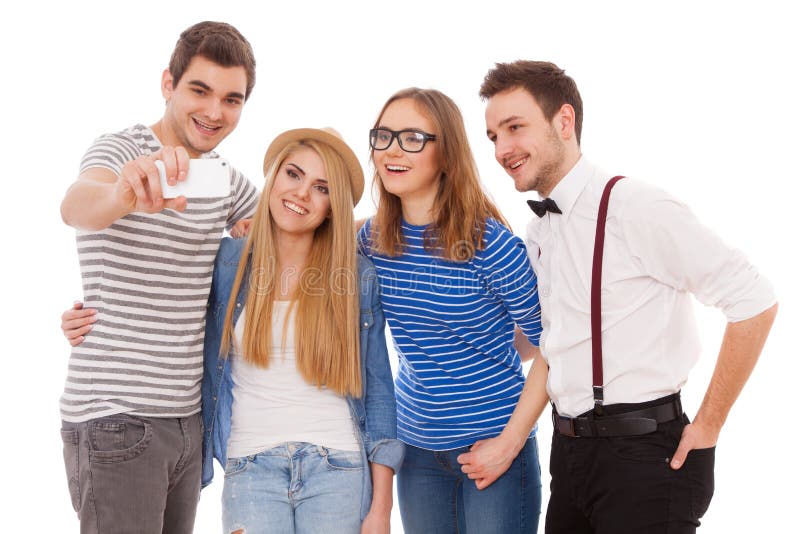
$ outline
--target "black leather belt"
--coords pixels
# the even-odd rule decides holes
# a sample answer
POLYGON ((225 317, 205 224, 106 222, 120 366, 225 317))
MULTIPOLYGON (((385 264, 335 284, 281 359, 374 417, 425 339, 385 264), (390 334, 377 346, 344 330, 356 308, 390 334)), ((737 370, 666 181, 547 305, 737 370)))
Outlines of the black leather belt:
POLYGON ((683 412, 680 397, 676 395, 674 399, 664 404, 613 415, 598 416, 589 411, 589 416, 581 416, 574 418, 559 416, 553 406, 553 428, 562 435, 572 437, 613 437, 632 436, 648 434, 656 431, 658 424, 671 421, 682 416, 683 412))

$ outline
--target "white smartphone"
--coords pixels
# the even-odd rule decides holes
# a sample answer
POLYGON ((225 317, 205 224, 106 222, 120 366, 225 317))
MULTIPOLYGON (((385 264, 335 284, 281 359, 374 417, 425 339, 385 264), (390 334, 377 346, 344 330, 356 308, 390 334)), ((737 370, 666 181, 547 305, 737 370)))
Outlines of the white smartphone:
POLYGON ((190 198, 212 198, 227 197, 230 193, 230 167, 226 160, 219 158, 207 158, 203 159, 190 159, 189 170, 186 180, 173 186, 167 184, 164 164, 159 159, 155 161, 160 176, 163 198, 168 199, 183 196, 190 198))

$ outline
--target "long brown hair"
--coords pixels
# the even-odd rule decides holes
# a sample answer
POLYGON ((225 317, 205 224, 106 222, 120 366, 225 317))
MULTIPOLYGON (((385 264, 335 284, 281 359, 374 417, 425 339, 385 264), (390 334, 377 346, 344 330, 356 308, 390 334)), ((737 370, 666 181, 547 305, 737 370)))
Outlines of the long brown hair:
POLYGON ((311 148, 322 158, 327 176, 332 213, 315 231, 311 250, 290 307, 296 307, 295 340, 297 370, 306 381, 320 387, 324 386, 341 395, 360 396, 362 391, 359 346, 359 296, 351 185, 344 159, 332 148, 323 142, 312 140, 302 140, 287 145, 277 156, 267 175, 267 183, 258 206, 236 275, 224 322, 221 353, 226 355, 235 341, 233 318, 237 295, 242 283, 249 283, 246 301, 246 312, 242 347, 238 347, 245 361, 263 368, 269 366, 271 342, 275 334, 272 330, 272 306, 281 275, 278 271, 276 231, 269 207, 269 195, 282 165, 292 152, 301 146, 311 148), (250 266, 249 281, 244 280, 249 262, 250 266))
MULTIPOLYGON (((508 227, 508 224, 482 187, 477 169, 468 141, 461 112, 452 99, 437 90, 412 87, 397 92, 388 99, 378 116, 374 127, 378 127, 386 110, 393 102, 403 99, 411 99, 420 111, 434 123, 436 139, 431 145, 436 150, 440 174, 439 188, 433 207, 433 222, 425 232, 425 246, 428 251, 434 250, 444 258, 453 261, 466 261, 472 258, 477 250, 481 250, 486 220, 491 217, 508 227)), ((388 192, 383 185, 375 168, 374 183, 379 192, 379 203, 372 227, 371 240, 376 253, 388 256, 396 256, 402 254, 404 246, 402 235, 402 210, 400 198, 388 192)))

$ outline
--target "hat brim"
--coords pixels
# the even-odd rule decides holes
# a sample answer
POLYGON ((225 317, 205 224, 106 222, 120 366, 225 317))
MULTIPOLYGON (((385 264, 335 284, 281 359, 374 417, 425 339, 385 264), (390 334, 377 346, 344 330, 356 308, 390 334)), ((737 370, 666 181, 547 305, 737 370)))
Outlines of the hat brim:
POLYGON ((364 173, 359 161, 352 149, 340 137, 323 129, 307 128, 300 128, 286 131, 277 136, 270 144, 265 154, 263 168, 265 177, 274 163, 276 158, 285 147, 294 142, 305 140, 313 140, 327 144, 341 156, 348 169, 352 192, 354 207, 359 201, 364 191, 364 173))

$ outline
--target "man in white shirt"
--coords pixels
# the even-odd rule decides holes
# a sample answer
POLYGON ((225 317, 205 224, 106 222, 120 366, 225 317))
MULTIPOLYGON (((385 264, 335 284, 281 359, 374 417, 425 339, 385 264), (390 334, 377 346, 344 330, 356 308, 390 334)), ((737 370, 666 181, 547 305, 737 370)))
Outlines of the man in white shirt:
POLYGON ((496 159, 511 177, 518 191, 537 191, 543 200, 528 202, 536 213, 526 230, 529 255, 538 278, 543 326, 540 349, 549 366, 547 389, 554 407, 554 432, 551 456, 551 492, 545 532, 627 533, 694 532, 713 495, 714 448, 726 416, 756 363, 778 309, 772 287, 739 252, 729 247, 699 222, 684 204, 662 191, 635 179, 621 179, 610 192, 605 228, 597 222, 603 191, 613 176, 598 169, 581 155, 582 100, 574 81, 552 62, 519 61, 498 65, 487 74, 479 94, 486 100, 487 137, 495 144, 496 159), (715 370, 699 411, 691 424, 681 408, 679 393, 701 351, 689 293, 702 302, 720 308, 728 321, 715 370), (598 281, 597 334, 592 336, 592 284, 596 234, 604 236, 598 281))

